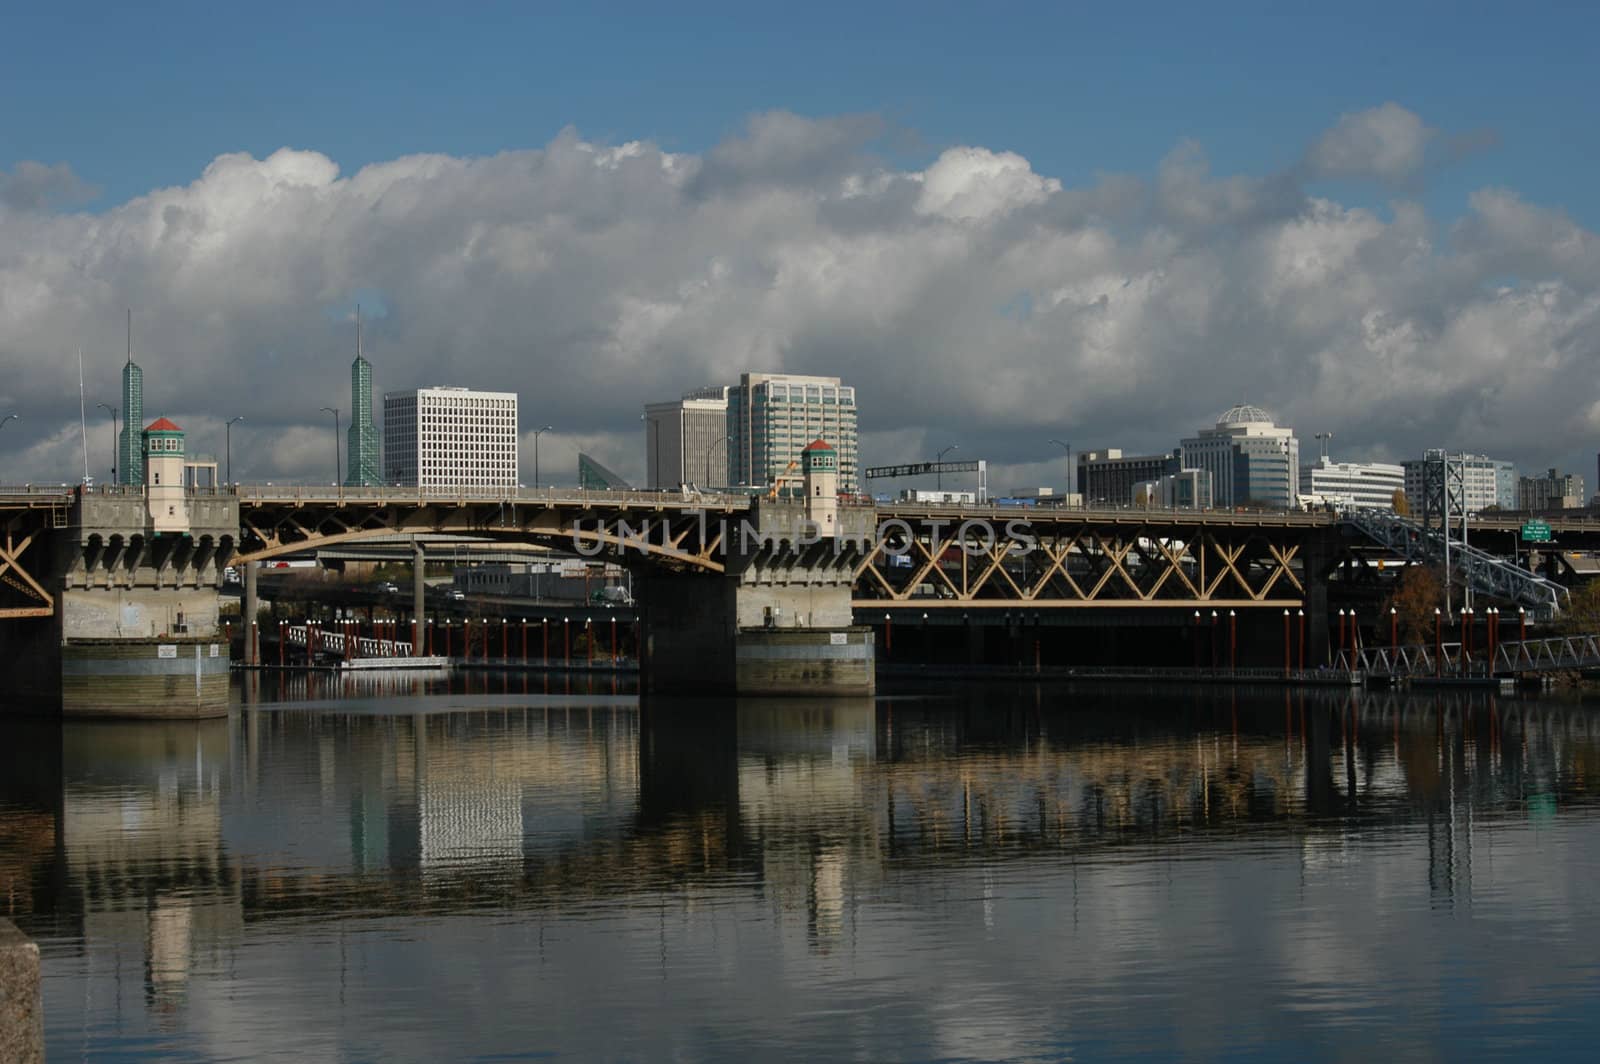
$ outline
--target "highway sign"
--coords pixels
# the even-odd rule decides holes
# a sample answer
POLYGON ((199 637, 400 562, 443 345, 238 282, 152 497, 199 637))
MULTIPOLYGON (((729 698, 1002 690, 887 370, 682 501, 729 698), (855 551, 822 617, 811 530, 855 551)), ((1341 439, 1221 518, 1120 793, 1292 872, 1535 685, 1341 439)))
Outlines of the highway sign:
POLYGON ((1529 520, 1522 525, 1521 532, 1521 537, 1524 541, 1533 542, 1549 542, 1552 538, 1550 525, 1546 522, 1541 520, 1529 520))

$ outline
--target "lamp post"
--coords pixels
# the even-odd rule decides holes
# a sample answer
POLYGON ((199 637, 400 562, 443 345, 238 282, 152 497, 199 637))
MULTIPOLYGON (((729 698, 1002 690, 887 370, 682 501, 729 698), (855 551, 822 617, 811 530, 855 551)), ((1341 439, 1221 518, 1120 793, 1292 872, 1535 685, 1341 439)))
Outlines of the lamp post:
POLYGON ((958 448, 958 445, 952 444, 937 452, 935 466, 936 464, 936 490, 942 491, 942 472, 937 467, 943 460, 944 455, 950 451, 958 448))
POLYGON ((733 437, 725 435, 719 439, 712 442, 712 444, 707 448, 705 466, 705 482, 702 487, 708 488, 712 486, 711 475, 711 457, 717 446, 731 441, 733 437))
POLYGON ((539 489, 540 483, 539 438, 544 432, 551 431, 552 427, 548 425, 533 431, 534 452, 534 488, 539 489))
POLYGON ((1062 447, 1065 452, 1067 469, 1066 488, 1069 503, 1073 492, 1073 470, 1071 458, 1071 448, 1070 443, 1059 439, 1051 438, 1049 443, 1062 447))
POLYGON ((334 485, 337 489, 342 480, 341 462, 339 452, 339 408, 324 406, 321 410, 332 414, 334 421, 334 449, 336 465, 336 477, 334 485))
POLYGON ((112 439, 113 447, 112 453, 111 482, 114 486, 117 482, 117 469, 116 465, 119 409, 115 406, 104 403, 98 403, 98 408, 107 410, 111 414, 113 421, 113 435, 112 439))
POLYGON ((226 471, 228 483, 232 485, 233 481, 231 471, 231 425, 246 418, 242 415, 226 420, 225 427, 226 471))

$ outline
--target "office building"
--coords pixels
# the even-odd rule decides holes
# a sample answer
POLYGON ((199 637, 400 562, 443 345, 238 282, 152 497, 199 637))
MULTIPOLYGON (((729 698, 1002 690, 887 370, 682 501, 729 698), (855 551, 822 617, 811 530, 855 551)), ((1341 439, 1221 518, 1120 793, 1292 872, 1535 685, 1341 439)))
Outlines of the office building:
POLYGON ((837 449, 840 492, 858 493, 857 407, 854 387, 842 385, 838 377, 746 373, 728 392, 726 435, 730 436, 728 476, 729 485, 767 487, 786 475, 798 474, 802 450, 815 439, 827 439, 837 449))
POLYGON ((1299 492, 1306 506, 1330 505, 1337 509, 1392 509, 1394 494, 1405 489, 1405 470, 1400 464, 1335 462, 1323 455, 1316 464, 1300 468, 1299 492))
POLYGON ((1213 428, 1200 430, 1197 436, 1180 441, 1181 469, 1204 469, 1211 474, 1215 506, 1256 505, 1288 509, 1297 507, 1299 476, 1298 441, 1290 428, 1277 426, 1269 414, 1259 408, 1243 403, 1224 412, 1213 428))
POLYGON ((127 359, 122 374, 122 408, 123 426, 118 439, 116 481, 120 484, 136 486, 145 483, 143 421, 142 368, 131 359, 131 314, 130 310, 127 359))
MULTIPOLYGON (((1492 508, 1509 510, 1517 508, 1517 474, 1512 462, 1493 459, 1485 455, 1449 454, 1446 458, 1452 468, 1450 479, 1464 479, 1465 505, 1469 513, 1492 508)), ((1426 469, 1430 458, 1404 460, 1405 491, 1412 514, 1418 516, 1423 514, 1426 504, 1426 469)), ((1443 452, 1429 452, 1436 463, 1443 452)), ((1451 506, 1453 513, 1460 503, 1452 500, 1451 506)), ((1452 487, 1452 499, 1456 490, 1452 487)))
POLYGON ((1212 478, 1208 471, 1200 469, 1188 469, 1166 474, 1154 480, 1137 485, 1134 490, 1134 504, 1143 506, 1174 509, 1210 509, 1214 504, 1212 478))
POLYGON ((485 392, 453 387, 432 387, 384 395, 384 479, 394 486, 417 487, 425 491, 488 491, 518 487, 518 396, 511 392, 485 392))
POLYGON ((1550 468, 1547 475, 1539 477, 1521 477, 1518 481, 1518 509, 1532 511, 1578 508, 1584 505, 1586 501, 1584 478, 1573 474, 1558 474, 1556 468, 1550 468))
POLYGON ((588 454, 580 452, 578 456, 578 473, 579 487, 584 490, 598 490, 629 491, 633 490, 632 486, 624 479, 588 454))
POLYGON ((351 367, 351 411, 347 437, 346 486, 357 487, 382 486, 383 478, 378 429, 374 422, 372 410, 372 365, 362 354, 359 311, 358 307, 356 327, 356 355, 351 367))
POLYGON ((1117 447, 1080 452, 1077 462, 1077 485, 1085 506, 1125 506, 1134 504, 1139 485, 1156 480, 1165 475, 1178 472, 1180 465, 1174 454, 1126 456, 1117 447))
POLYGON ((727 436, 728 387, 719 386, 690 391, 677 401, 647 404, 645 410, 646 477, 649 488, 676 488, 685 484, 696 484, 703 488, 726 485, 728 471, 727 436))

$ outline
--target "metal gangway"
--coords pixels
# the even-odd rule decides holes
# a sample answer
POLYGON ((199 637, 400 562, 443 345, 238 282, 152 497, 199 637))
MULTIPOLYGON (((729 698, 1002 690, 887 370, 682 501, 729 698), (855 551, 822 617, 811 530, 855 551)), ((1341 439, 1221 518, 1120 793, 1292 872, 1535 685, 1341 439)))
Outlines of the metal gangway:
POLYGON ((1507 676, 1532 673, 1600 669, 1600 635, 1588 634, 1503 642, 1497 642, 1490 646, 1465 646, 1460 642, 1384 647, 1362 647, 1355 650, 1340 650, 1335 656, 1334 669, 1361 673, 1367 676, 1395 678, 1426 677, 1507 676))
MULTIPOLYGON (((411 657, 413 645, 410 641, 354 636, 351 657, 366 658, 382 658, 411 657)), ((340 656, 346 656, 346 635, 337 627, 311 626, 315 633, 315 647, 317 651, 340 656)), ((310 638, 307 625, 285 625, 284 636, 289 644, 305 648, 310 638)))
POLYGON ((1354 509, 1342 513, 1341 520, 1374 542, 1411 562, 1448 565, 1452 575, 1476 593, 1526 608, 1536 619, 1549 620, 1568 607, 1569 593, 1565 587, 1525 569, 1499 556, 1472 546, 1392 511, 1373 509, 1354 509))

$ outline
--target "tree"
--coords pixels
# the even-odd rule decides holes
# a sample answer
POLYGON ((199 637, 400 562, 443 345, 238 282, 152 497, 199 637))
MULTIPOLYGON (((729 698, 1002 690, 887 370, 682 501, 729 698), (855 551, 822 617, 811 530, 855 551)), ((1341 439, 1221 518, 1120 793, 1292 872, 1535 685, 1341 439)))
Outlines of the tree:
POLYGON ((1568 609, 1560 616, 1559 625, 1563 632, 1570 634, 1589 634, 1600 632, 1600 579, 1593 579, 1580 588, 1571 592, 1568 609))
POLYGON ((1411 512, 1408 498, 1403 489, 1396 489, 1391 496, 1391 506, 1394 512, 1400 516, 1409 516, 1411 512))
POLYGON ((1401 642, 1414 645, 1433 643, 1436 611, 1443 606, 1442 582, 1436 569, 1419 565, 1411 565, 1403 572, 1390 604, 1396 610, 1401 642))

